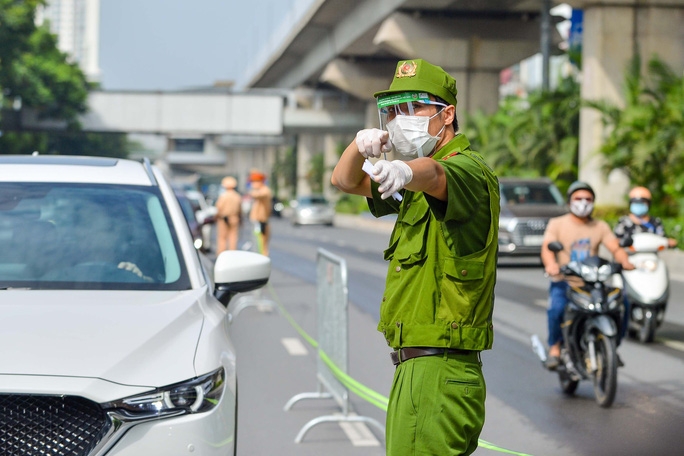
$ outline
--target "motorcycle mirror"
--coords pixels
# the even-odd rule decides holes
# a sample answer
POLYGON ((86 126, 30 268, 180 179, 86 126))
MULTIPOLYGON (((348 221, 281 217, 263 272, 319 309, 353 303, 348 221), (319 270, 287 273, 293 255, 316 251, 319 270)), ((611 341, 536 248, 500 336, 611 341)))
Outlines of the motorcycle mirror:
POLYGON ((563 247, 561 243, 557 241, 552 241, 554 242, 550 242, 547 246, 550 251, 555 252, 559 252, 563 250, 563 247))
POLYGON ((633 245, 633 240, 631 236, 626 236, 628 237, 621 238, 619 242, 619 245, 624 248, 627 247, 629 247, 633 245))

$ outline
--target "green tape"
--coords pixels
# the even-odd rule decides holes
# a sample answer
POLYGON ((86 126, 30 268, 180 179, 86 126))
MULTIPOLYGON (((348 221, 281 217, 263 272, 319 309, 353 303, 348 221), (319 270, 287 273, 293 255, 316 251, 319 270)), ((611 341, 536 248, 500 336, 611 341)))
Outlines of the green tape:
MULTIPOLYGON (((366 401, 386 412, 387 410, 389 399, 359 382, 340 369, 319 346, 318 342, 304 331, 291 316, 283 306, 269 281, 268 286, 271 295, 278 306, 282 315, 286 318, 293 327, 300 335, 304 339, 314 348, 318 349, 318 354, 320 358, 330 370, 338 381, 340 381, 347 389, 366 401)), ((499 447, 480 438, 477 443, 480 447, 494 451, 520 456, 533 456, 529 454, 518 452, 499 447)))

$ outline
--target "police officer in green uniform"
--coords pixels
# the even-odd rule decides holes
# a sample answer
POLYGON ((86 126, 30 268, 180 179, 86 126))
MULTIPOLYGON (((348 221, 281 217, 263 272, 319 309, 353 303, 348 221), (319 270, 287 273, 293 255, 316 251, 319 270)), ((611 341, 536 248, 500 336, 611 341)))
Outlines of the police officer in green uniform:
POLYGON ((344 192, 366 196, 371 211, 376 217, 397 213, 397 220, 384 256, 389 265, 378 327, 393 350, 391 358, 396 367, 387 413, 386 446, 388 456, 421 455, 467 455, 475 451, 484 422, 486 389, 481 367, 480 350, 491 349, 493 341, 492 317, 496 276, 499 208, 499 187, 497 178, 478 153, 471 151, 468 140, 458 130, 455 111, 457 90, 455 80, 441 68, 420 59, 399 61, 390 89, 375 94, 380 114, 381 129, 362 129, 344 152, 333 172, 331 183, 344 192), (401 160, 382 160, 388 152, 403 155, 401 160))

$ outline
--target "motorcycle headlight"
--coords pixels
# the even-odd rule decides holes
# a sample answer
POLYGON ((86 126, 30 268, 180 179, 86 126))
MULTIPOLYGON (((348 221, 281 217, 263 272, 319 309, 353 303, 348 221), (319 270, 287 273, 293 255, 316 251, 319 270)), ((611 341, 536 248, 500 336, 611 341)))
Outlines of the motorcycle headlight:
POLYGON ((580 274, 583 280, 587 282, 594 282, 598 281, 598 275, 599 269, 596 267, 582 264, 580 268, 580 274))
POLYGON ((613 269, 610 264, 604 264, 598 268, 598 274, 597 272, 598 280, 599 281, 603 282, 609 279, 613 273, 613 269))
POLYGON ((654 272, 657 268, 657 262, 653 260, 643 260, 638 266, 639 269, 642 269, 650 272, 654 272))
POLYGON ((141 420, 205 412, 215 407, 219 402, 224 390, 225 373, 223 367, 215 371, 199 377, 157 389, 153 391, 113 401, 102 405, 105 410, 113 410, 118 412, 123 416, 135 420, 141 420))

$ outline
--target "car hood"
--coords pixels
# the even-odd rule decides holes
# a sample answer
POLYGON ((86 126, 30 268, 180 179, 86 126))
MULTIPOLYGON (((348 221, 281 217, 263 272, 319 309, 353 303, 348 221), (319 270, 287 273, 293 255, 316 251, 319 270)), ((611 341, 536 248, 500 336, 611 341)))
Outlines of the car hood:
POLYGON ((152 387, 161 386, 195 376, 193 361, 203 322, 200 300, 204 289, 179 292, 133 291, 48 291, 8 290, 0 291, 0 375, 19 375, 97 378, 120 384, 152 387))
POLYGON ((568 212, 566 206, 561 206, 553 204, 520 204, 518 205, 506 205, 501 208, 501 217, 541 218, 549 218, 559 216, 568 212))

